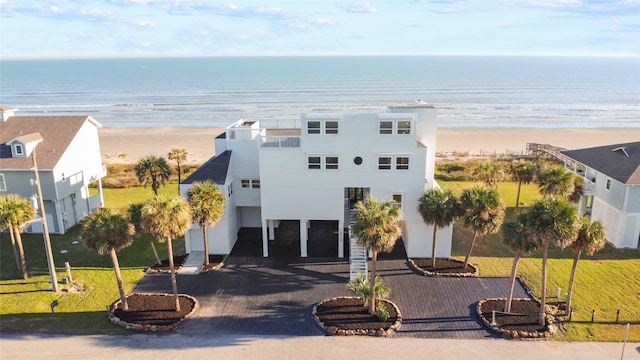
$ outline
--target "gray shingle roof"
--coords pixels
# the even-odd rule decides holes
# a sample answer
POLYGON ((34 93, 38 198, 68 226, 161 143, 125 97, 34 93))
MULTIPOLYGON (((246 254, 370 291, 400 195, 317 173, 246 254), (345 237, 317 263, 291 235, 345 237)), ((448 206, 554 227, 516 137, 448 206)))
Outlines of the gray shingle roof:
POLYGON ((204 181, 209 180, 217 184, 221 185, 225 183, 230 162, 231 156, 231 151, 228 150, 216 156, 211 158, 186 178, 183 180, 182 184, 191 184, 197 181, 204 181))
POLYGON ((38 164, 41 169, 53 169, 80 129, 86 121, 92 122, 97 128, 101 125, 89 116, 13 116, 5 121, 0 121, 0 168, 5 169, 29 169, 32 165, 32 161, 30 157, 20 157, 12 158, 10 146, 6 145, 8 141, 31 134, 40 133, 43 140, 37 147, 37 158, 38 164))
POLYGON ((624 184, 640 184, 640 142, 627 143, 588 148, 561 152, 565 155, 616 180, 624 184))

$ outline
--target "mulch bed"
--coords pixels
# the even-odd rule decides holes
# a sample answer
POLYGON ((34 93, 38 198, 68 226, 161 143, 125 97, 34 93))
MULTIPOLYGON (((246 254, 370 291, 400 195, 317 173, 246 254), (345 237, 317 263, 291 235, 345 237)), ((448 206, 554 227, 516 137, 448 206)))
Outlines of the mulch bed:
POLYGON ((467 264, 466 269, 464 266, 463 268, 464 262, 454 259, 436 258, 436 267, 431 266, 432 263, 431 258, 411 258, 408 263, 413 270, 426 276, 439 276, 462 277, 467 277, 478 276, 477 268, 471 264, 467 264))
POLYGON ((175 299, 173 294, 132 294, 127 296, 127 302, 129 306, 129 311, 123 311, 121 302, 118 300, 111 308, 109 314, 112 322, 129 329, 135 330, 152 331, 168 331, 174 328, 184 320, 192 315, 198 309, 198 303, 196 299, 188 295, 183 294, 179 294, 180 311, 175 311, 175 299))
POLYGON ((385 300, 381 300, 389 314, 389 318, 385 321, 380 320, 376 315, 372 315, 368 313, 368 308, 363 305, 362 298, 354 297, 338 297, 321 302, 314 307, 313 314, 315 320, 329 335, 361 335, 386 336, 394 332, 399 328, 401 320, 401 315, 399 310, 392 302, 385 300))
MULTIPOLYGON (((170 272, 169 262, 169 258, 161 260, 163 261, 159 264, 155 263, 148 268, 148 271, 161 272, 170 272)), ((176 271, 181 267, 182 267, 188 256, 188 254, 184 254, 180 255, 176 255, 173 257, 174 261, 174 267, 176 271)))
POLYGON ((531 299, 513 299, 510 314, 503 314, 506 299, 486 299, 479 302, 477 308, 477 312, 484 324, 498 334, 506 338, 549 338, 557 329, 552 316, 547 316, 547 322, 552 324, 543 326, 539 324, 539 316, 540 304, 537 300, 531 299), (492 311, 496 311, 495 318, 497 325, 491 325, 492 319, 492 311))

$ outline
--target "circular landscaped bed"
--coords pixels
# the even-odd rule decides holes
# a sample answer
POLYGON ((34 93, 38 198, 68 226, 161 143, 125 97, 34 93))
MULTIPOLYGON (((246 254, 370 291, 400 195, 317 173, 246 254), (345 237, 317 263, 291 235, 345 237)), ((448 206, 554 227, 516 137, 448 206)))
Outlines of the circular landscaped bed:
POLYGON ((117 301, 109 308, 108 315, 111 322, 127 329, 137 331, 157 331, 164 332, 173 330, 186 319, 192 316, 198 309, 198 302, 194 297, 184 294, 179 294, 180 311, 175 311, 175 298, 173 294, 151 294, 135 293, 127 296, 128 311, 123 311, 121 301, 117 301))
POLYGON ((505 338, 516 339, 548 339, 558 330, 557 321, 553 315, 546 315, 546 325, 539 325, 539 318, 540 302, 534 299, 522 298, 512 299, 511 310, 509 314, 503 314, 506 298, 492 298, 479 301, 476 310, 478 315, 485 326, 498 335, 505 338), (495 311, 495 324, 492 324, 492 312, 495 311))
POLYGON ((201 272, 205 272, 214 271, 220 269, 224 264, 227 258, 227 255, 209 255, 209 264, 208 266, 204 265, 202 266, 201 271, 201 272))
MULTIPOLYGON (((160 264, 156 263, 147 268, 147 272, 170 272, 169 259, 163 259, 160 264)), ((174 269, 177 271, 182 267, 188 256, 188 254, 183 254, 181 255, 177 255, 173 257, 174 261, 174 269)))
POLYGON ((364 306, 362 298, 358 297, 336 297, 321 302, 314 306, 312 313, 313 318, 319 326, 329 335, 362 335, 384 337, 388 336, 397 331, 401 324, 401 314, 397 306, 393 303, 387 300, 377 300, 383 303, 389 314, 389 319, 382 321, 375 315, 368 314, 368 308, 364 306))
POLYGON ((432 263, 431 258, 411 258, 408 262, 410 268, 419 274, 427 276, 463 277, 474 277, 478 276, 478 270, 474 265, 470 264, 463 268, 464 262, 458 260, 452 259, 436 258, 436 267, 431 267, 432 263))

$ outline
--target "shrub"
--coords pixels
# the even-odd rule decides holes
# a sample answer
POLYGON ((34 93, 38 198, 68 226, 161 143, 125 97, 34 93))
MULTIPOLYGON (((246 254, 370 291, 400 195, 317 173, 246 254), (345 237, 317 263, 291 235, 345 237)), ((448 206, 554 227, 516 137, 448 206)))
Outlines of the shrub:
MULTIPOLYGON (((356 296, 363 298, 363 306, 367 306, 371 297, 371 293, 369 283, 366 274, 359 274, 356 280, 347 284, 347 289, 356 296)), ((376 294, 377 298, 383 299, 389 297, 390 290, 387 286, 382 279, 376 276, 375 285, 376 294)))
POLYGON ((386 306, 383 302, 378 302, 376 306, 376 315, 380 321, 386 321, 389 319, 390 315, 388 310, 386 306))

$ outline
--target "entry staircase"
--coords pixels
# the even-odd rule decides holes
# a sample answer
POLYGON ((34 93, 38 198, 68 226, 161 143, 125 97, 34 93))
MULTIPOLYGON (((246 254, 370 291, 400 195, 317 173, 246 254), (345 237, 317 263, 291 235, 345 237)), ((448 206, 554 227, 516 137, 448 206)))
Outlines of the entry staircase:
POLYGON ((367 275, 368 267, 368 253, 366 249, 358 244, 355 234, 352 233, 352 226, 355 222, 354 217, 355 213, 355 209, 350 209, 349 214, 349 237, 350 251, 349 255, 350 261, 350 282, 355 282, 359 274, 367 275))

